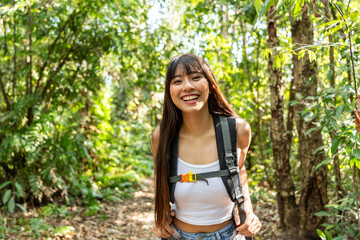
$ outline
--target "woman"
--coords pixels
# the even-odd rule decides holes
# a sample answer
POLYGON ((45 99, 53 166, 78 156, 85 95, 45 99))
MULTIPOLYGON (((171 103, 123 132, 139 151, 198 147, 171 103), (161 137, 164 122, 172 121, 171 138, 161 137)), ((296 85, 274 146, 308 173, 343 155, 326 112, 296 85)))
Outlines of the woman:
POLYGON ((178 174, 186 174, 191 169, 199 173, 213 169, 219 169, 219 164, 213 119, 212 114, 220 114, 228 116, 236 116, 236 115, 223 96, 209 66, 200 57, 190 54, 185 54, 174 58, 168 66, 166 80, 162 123, 154 130, 151 143, 155 166, 155 183, 156 188, 155 201, 155 223, 152 229, 154 234, 160 238, 169 238, 173 235, 180 234, 183 239, 220 239, 224 240, 235 239, 233 235, 237 231, 240 236, 253 236, 261 229, 261 223, 252 210, 248 188, 246 171, 244 165, 246 153, 250 144, 251 130, 247 122, 237 117, 236 121, 237 131, 237 149, 238 163, 245 201, 244 206, 246 214, 246 221, 237 227, 241 223, 237 217, 234 222, 232 215, 234 205, 227 193, 220 177, 210 178, 208 186, 204 182, 178 183, 174 193, 175 203, 170 211, 169 203, 170 199, 169 195, 167 166, 168 168, 168 150, 175 135, 179 129, 178 160, 178 174), (203 194, 188 194, 200 192, 203 194))

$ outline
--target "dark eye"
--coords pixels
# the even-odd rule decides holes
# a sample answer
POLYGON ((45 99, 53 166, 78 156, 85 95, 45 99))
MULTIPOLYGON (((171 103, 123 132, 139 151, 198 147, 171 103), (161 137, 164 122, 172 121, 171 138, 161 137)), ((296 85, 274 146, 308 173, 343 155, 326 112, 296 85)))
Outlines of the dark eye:
POLYGON ((197 80, 201 79, 201 76, 197 76, 193 77, 193 80, 197 80))
POLYGON ((173 82, 171 83, 176 84, 180 84, 181 82, 181 80, 173 80, 173 82))

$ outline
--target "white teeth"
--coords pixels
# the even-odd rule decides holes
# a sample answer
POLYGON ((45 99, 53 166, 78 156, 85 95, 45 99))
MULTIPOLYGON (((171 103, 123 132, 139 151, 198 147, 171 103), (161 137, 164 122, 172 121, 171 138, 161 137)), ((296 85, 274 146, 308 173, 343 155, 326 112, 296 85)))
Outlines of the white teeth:
POLYGON ((183 100, 187 101, 191 100, 196 99, 200 96, 196 95, 188 95, 190 96, 186 96, 182 98, 183 100))

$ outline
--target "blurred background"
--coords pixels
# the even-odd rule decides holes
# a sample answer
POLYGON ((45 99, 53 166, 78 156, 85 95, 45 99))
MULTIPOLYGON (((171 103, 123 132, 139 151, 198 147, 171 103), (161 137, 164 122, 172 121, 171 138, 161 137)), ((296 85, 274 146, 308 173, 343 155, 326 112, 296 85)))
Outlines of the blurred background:
POLYGON ((187 0, 73 0, 1 0, 0 8, 0 239, 151 239, 153 192, 152 180, 153 164, 150 146, 151 132, 161 121, 164 82, 167 64, 174 57, 182 53, 193 53, 202 57, 208 62, 226 97, 240 117, 246 119, 252 128, 252 142, 246 162, 252 201, 255 211, 262 219, 264 226, 257 239, 360 239, 359 201, 358 195, 360 159, 359 136, 356 132, 353 113, 358 83, 360 35, 359 30, 360 1, 314 0, 187 0))

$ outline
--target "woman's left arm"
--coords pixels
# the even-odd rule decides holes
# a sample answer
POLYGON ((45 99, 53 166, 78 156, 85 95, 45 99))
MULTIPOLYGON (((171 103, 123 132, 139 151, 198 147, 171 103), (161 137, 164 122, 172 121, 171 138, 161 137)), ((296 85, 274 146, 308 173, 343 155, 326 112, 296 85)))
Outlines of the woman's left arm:
MULTIPOLYGON (((237 140, 238 162, 240 179, 245 202, 244 203, 244 207, 246 214, 246 219, 245 223, 241 223, 241 225, 237 229, 240 235, 249 236, 253 236, 258 233, 262 226, 257 216, 253 212, 249 191, 247 175, 245 167, 245 160, 248 149, 250 145, 251 139, 251 130, 250 126, 246 121, 241 119, 237 119, 237 140)), ((238 217, 235 218, 237 225, 240 221, 238 217)))

